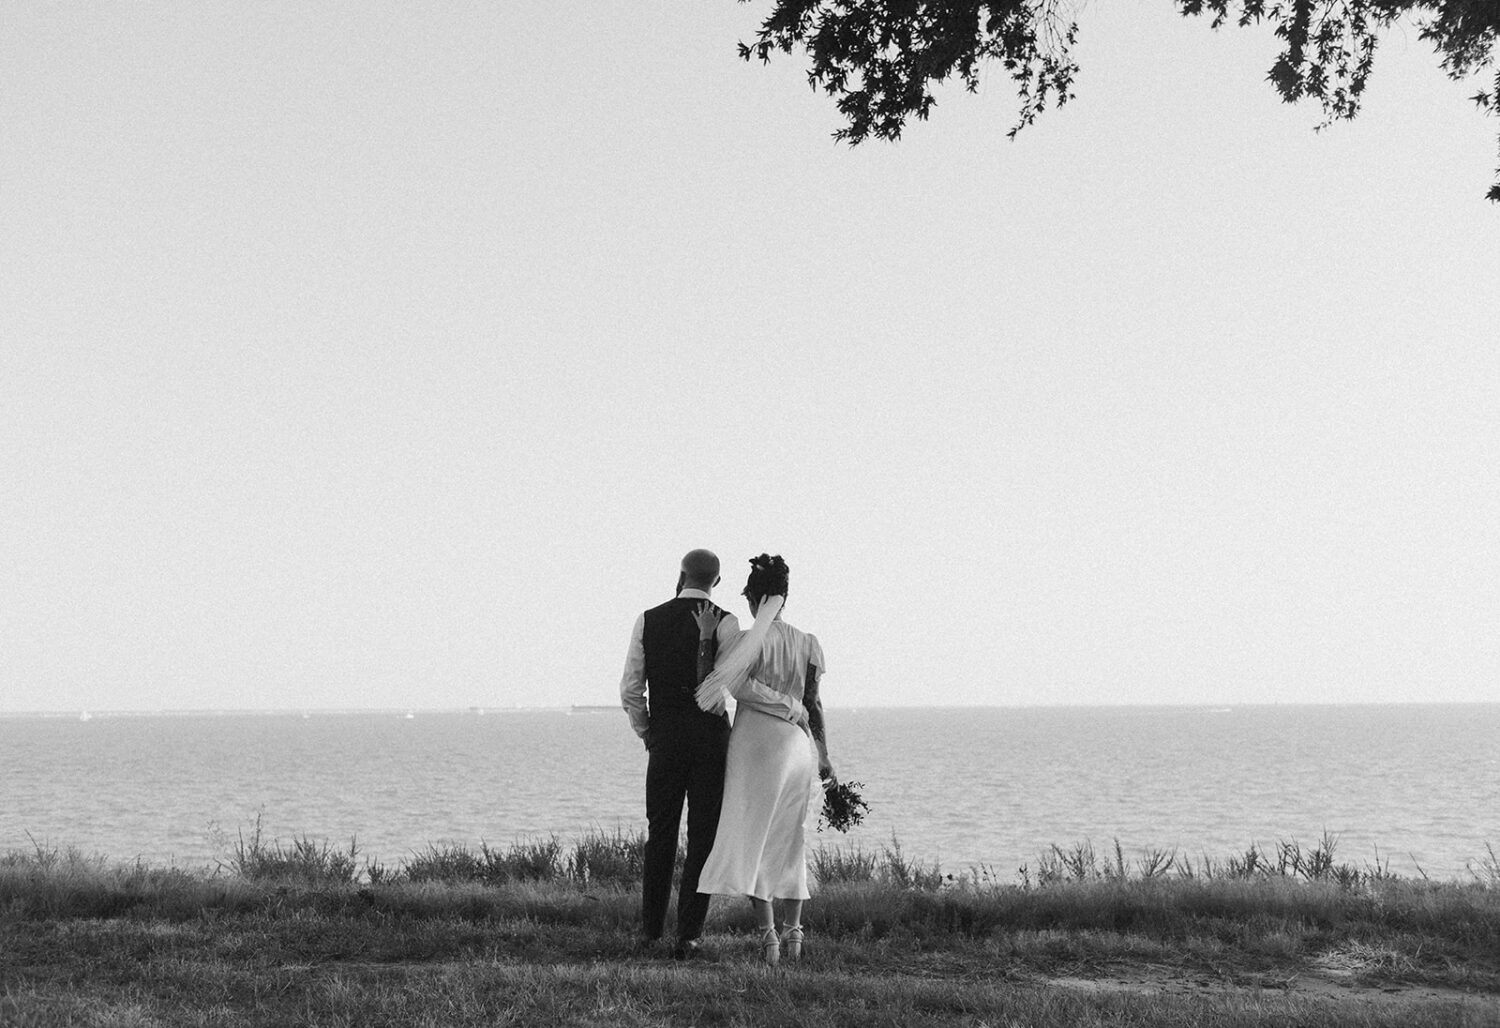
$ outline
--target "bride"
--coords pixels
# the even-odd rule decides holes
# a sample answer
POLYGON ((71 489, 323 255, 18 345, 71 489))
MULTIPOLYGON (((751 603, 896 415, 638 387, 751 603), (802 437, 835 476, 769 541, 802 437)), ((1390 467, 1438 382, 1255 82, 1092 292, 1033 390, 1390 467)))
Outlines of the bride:
MULTIPOLYGON (((723 711, 726 695, 738 700, 728 747, 722 810, 713 847, 699 879, 700 893, 748 896, 761 930, 761 953, 766 963, 776 965, 784 952, 789 961, 800 959, 803 940, 801 911, 809 896, 804 836, 814 794, 814 767, 821 778, 833 783, 833 769, 828 757, 819 687, 826 663, 817 639, 780 619, 787 592, 789 569, 782 557, 764 554, 749 561, 752 569, 743 592, 755 617, 754 626, 722 647, 715 667, 699 686, 696 701, 704 710, 723 711), (785 698, 802 719, 790 722, 784 715, 787 705, 770 706, 761 701, 769 691, 785 698), (777 928, 775 906, 780 903, 781 927, 777 928)), ((717 618, 705 608, 699 614, 700 630, 717 618)))

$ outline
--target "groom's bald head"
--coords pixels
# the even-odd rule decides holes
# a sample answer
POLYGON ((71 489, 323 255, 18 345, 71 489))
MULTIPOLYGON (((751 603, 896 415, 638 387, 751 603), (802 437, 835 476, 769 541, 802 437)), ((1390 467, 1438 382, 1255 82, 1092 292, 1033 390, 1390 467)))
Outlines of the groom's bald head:
POLYGON ((708 590, 718 583, 720 575, 720 563, 718 557, 712 552, 706 549, 695 549, 690 551, 683 557, 681 567, 683 588, 691 588, 708 590))

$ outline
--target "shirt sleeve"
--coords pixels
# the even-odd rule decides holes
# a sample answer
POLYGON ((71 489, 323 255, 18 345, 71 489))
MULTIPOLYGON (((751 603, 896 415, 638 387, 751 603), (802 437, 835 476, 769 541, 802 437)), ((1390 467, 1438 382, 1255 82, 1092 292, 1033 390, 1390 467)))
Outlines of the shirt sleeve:
POLYGON ((620 686, 620 691, 622 706, 629 718, 631 726, 639 737, 644 738, 649 728, 649 717, 646 698, 645 659, 643 642, 644 626, 644 612, 635 620, 620 686))
POLYGON ((717 648, 717 655, 722 656, 726 650, 740 634, 739 624, 735 615, 726 612, 720 621, 716 630, 717 648))
POLYGON ((809 634, 806 636, 808 647, 808 662, 819 669, 820 680, 826 672, 826 665, 824 655, 820 644, 815 636, 809 634))

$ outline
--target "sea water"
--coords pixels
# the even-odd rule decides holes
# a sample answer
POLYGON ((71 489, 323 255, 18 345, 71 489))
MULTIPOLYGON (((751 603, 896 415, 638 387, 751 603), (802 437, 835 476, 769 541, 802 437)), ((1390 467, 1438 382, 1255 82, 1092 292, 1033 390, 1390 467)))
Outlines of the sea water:
MULTIPOLYGON (((1465 879, 1500 843, 1500 704, 1479 705, 839 709, 827 711, 829 749, 840 778, 860 782, 870 810, 863 825, 847 835, 824 832, 810 842, 878 849, 897 839, 904 853, 957 873, 982 868, 1006 882, 1051 846, 1090 842, 1103 854, 1118 840, 1128 860, 1152 848, 1217 859, 1290 839, 1305 847, 1334 836, 1339 861, 1386 864, 1399 873, 1465 879)), ((71 847, 115 859, 214 867, 259 820, 265 839, 323 838, 389 865, 435 844, 504 845, 520 837, 643 828, 645 753, 620 710, 135 715, 0 718, 0 853, 34 846, 71 847)))

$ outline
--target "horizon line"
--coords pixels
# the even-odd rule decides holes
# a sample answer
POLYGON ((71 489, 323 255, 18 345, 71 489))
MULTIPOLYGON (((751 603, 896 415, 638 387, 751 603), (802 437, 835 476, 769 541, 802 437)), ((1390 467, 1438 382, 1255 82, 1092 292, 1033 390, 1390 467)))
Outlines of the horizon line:
MULTIPOLYGON (((70 707, 66 708, 0 710, 0 717, 150 716, 318 714, 471 714, 480 715, 512 713, 583 710, 599 712, 624 709, 617 704, 555 703, 530 705, 513 704, 428 707, 410 706, 357 707, 345 706, 105 708, 70 707)), ((826 709, 848 711, 871 710, 987 710, 1146 709, 1188 709, 1221 710, 1285 707, 1500 706, 1497 700, 1428 700, 1340 701, 1288 700, 1290 701, 1175 703, 1023 703, 829 704, 826 709)))

